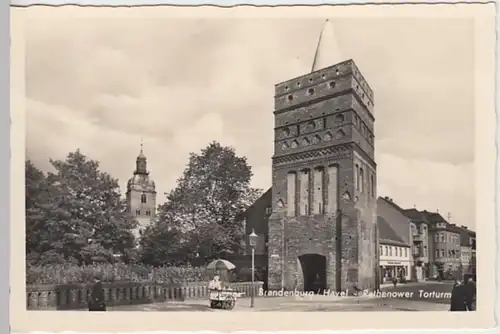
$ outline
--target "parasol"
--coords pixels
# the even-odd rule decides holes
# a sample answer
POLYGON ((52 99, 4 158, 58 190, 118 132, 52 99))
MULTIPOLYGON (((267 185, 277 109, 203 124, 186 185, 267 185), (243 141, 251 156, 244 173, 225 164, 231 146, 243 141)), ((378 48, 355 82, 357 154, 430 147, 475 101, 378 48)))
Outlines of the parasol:
POLYGON ((230 270, 234 269, 236 267, 234 264, 227 260, 222 259, 218 259, 211 262, 207 265, 207 269, 214 270, 222 270, 220 269, 230 270))

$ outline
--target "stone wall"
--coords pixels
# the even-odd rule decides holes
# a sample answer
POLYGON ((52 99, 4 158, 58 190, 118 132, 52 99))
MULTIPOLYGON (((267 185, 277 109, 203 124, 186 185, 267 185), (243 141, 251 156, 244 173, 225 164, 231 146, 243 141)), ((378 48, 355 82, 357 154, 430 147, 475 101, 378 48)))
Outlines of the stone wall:
MULTIPOLYGON (((209 299, 208 282, 204 282, 177 284, 166 284, 147 282, 136 283, 132 282, 124 282, 122 283, 115 282, 111 283, 104 283, 104 289, 106 305, 111 306, 138 304, 145 304, 173 300, 182 301, 191 299, 209 299)), ((28 285, 26 289, 26 304, 27 310, 73 310, 84 309, 88 307, 88 301, 92 288, 92 284, 68 284, 66 285, 28 285)), ((239 282, 237 283, 230 283, 231 288, 236 291, 244 293, 246 297, 252 294, 252 282, 239 282)), ((256 296, 258 292, 263 286, 263 282, 254 282, 254 293, 256 296)))

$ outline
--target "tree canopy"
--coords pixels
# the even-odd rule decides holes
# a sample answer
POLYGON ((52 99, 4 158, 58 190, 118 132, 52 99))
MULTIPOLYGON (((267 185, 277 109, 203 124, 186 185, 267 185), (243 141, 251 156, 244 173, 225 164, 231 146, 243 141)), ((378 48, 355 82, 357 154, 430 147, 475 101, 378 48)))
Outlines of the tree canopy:
POLYGON ((250 187, 250 182, 252 175, 251 168, 248 164, 246 158, 237 156, 233 148, 223 146, 219 143, 212 142, 198 154, 191 153, 188 164, 182 175, 178 180, 177 187, 170 192, 164 205, 160 206, 156 220, 144 232, 141 242, 143 260, 147 262, 154 258, 162 258, 163 263, 177 259, 188 261, 197 254, 204 258, 209 258, 238 253, 242 250, 242 243, 244 236, 243 226, 241 222, 237 222, 237 216, 246 210, 260 195, 261 191, 250 187))
POLYGON ((128 261, 135 250, 135 240, 132 232, 137 223, 128 213, 125 202, 121 197, 118 181, 105 172, 100 171, 98 161, 89 159, 78 150, 69 154, 65 160, 50 160, 55 171, 45 175, 29 161, 26 164, 26 230, 27 258, 36 263, 74 262, 79 264, 97 262, 113 262, 116 254, 128 261))

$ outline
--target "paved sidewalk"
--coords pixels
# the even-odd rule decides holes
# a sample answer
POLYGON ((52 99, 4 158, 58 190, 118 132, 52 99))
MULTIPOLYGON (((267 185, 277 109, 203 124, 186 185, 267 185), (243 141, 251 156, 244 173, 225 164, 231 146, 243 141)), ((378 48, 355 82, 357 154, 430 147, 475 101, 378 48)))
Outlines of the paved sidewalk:
MULTIPOLYGON (((368 296, 354 297, 345 297, 314 295, 316 296, 296 297, 259 297, 255 298, 254 308, 250 308, 250 298, 242 298, 237 300, 235 307, 232 311, 247 312, 311 312, 332 311, 347 312, 370 311, 447 311, 449 307, 447 304, 431 303, 419 300, 377 298, 368 296)), ((110 308, 110 311, 147 311, 151 312, 176 311, 228 312, 228 310, 211 309, 208 304, 208 300, 193 300, 182 302, 175 302, 171 301, 167 302, 144 305, 119 306, 110 308)))
MULTIPOLYGON (((430 284, 430 285, 437 284, 447 284, 447 282, 441 281, 442 282, 435 281, 431 281, 427 280, 429 281, 412 282, 404 283, 399 283, 398 282, 397 287, 412 286, 420 286, 430 284)), ((383 289, 393 287, 393 283, 385 283, 380 285, 380 289, 383 289)))

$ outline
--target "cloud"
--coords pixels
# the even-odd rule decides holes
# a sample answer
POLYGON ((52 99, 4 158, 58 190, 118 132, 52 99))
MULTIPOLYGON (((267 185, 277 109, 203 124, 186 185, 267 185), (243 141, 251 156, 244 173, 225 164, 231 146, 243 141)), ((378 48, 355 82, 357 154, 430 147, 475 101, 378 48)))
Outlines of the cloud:
MULTIPOLYGON (((156 181, 161 203, 163 192, 171 190, 185 167, 190 152, 197 152, 213 140, 235 147, 237 154, 246 156, 254 171, 253 185, 266 190, 270 185, 274 119, 274 84, 309 72, 323 20, 261 19, 247 20, 225 19, 203 19, 148 20, 138 19, 89 19, 31 20, 27 29, 26 51, 27 127, 27 155, 45 169, 49 168, 48 158, 62 158, 69 152, 79 148, 90 157, 101 161, 101 167, 119 179, 123 187, 131 176, 142 136, 152 178, 156 181)), ((473 180, 473 75, 472 24, 468 20, 402 19, 334 19, 337 30, 338 44, 344 56, 354 59, 375 93, 375 128, 379 195, 389 196, 409 207, 415 204, 423 209, 449 211, 459 223, 474 227, 473 180)))

